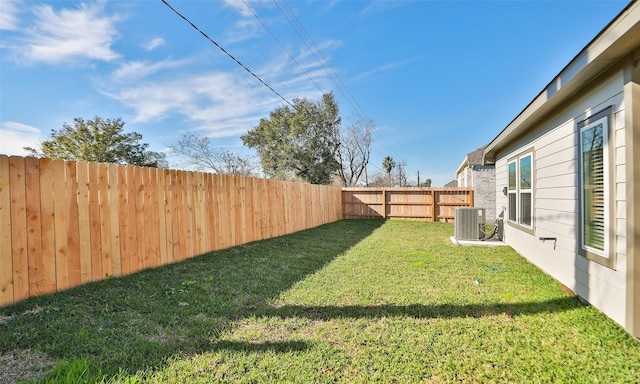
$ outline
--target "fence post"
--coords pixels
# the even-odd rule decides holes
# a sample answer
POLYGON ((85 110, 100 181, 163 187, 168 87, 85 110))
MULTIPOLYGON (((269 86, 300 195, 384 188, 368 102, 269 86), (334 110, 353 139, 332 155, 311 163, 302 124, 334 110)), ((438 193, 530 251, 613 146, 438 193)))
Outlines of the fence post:
POLYGON ((438 221, 438 214, 439 210, 438 201, 438 194, 434 189, 433 194, 433 210, 432 221, 434 222, 438 221))
POLYGON ((388 215, 387 214, 387 191, 386 189, 382 189, 382 202, 383 218, 386 219, 387 219, 388 215))

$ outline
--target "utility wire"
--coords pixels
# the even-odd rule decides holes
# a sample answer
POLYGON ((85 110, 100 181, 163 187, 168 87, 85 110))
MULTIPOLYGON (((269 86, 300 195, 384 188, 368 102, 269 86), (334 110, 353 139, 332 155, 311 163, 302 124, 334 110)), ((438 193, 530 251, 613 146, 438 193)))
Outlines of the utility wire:
POLYGON ((287 54, 291 59, 306 76, 315 86, 319 91, 324 93, 324 91, 312 77, 308 73, 302 66, 294 57, 285 46, 268 27, 258 15, 250 6, 246 0, 242 0, 244 4, 251 12, 254 16, 261 24, 265 29, 280 46, 287 54))
POLYGON ((265 86, 272 92, 283 100, 287 104, 296 109, 291 102, 290 102, 263 80, 250 69, 242 63, 200 29, 192 22, 173 7, 169 4, 167 0, 161 0, 163 3, 181 18, 189 24, 197 31, 203 36, 217 47, 239 65, 265 86))
MULTIPOLYGON (((287 2, 283 0, 292 15, 313 44, 331 70, 330 72, 310 46, 277 2, 272 0, 275 4, 310 52, 342 94, 360 118, 367 121, 372 121, 366 114, 360 105, 339 76, 319 47, 287 2)), ((266 82, 214 40, 210 37, 185 16, 174 8, 167 0, 161 0, 168 8, 185 21, 205 38, 217 47, 225 54, 287 104, 295 109, 295 106, 266 82)), ((246 7, 250 10, 263 26, 286 52, 289 56, 316 87, 322 92, 324 91, 320 87, 311 77, 297 61, 280 41, 259 17, 255 11, 243 0, 246 7)), ((392 152, 397 155, 397 154, 378 132, 374 128, 373 133, 380 138, 382 143, 392 152)), ((381 171, 382 169, 370 162, 371 166, 381 171)), ((375 148, 373 149, 381 155, 385 156, 375 148)))
MULTIPOLYGON (((280 46, 298 67, 315 86, 320 92, 324 93, 325 91, 309 74, 295 58, 286 47, 270 29, 266 24, 259 16, 255 10, 250 6, 246 0, 242 0, 244 4, 247 8, 261 24, 264 28, 280 46)), ((327 59, 304 26, 302 27, 309 38, 323 57, 325 61, 333 73, 359 108, 356 112, 359 117, 364 121, 374 121, 367 117, 365 119, 361 114, 366 114, 346 86, 339 77, 327 59)), ((281 12, 295 31, 296 29, 292 24, 285 13, 280 9, 281 12)), ((377 147, 372 147, 373 150, 383 157, 387 155, 379 151, 377 147)), ((384 170, 372 163, 368 164, 381 172, 384 170)), ((287 3, 287 6, 293 14, 296 19, 301 24, 291 9, 287 3)), ((307 47, 312 54, 314 54, 313 50, 307 44, 307 47)), ((316 57, 316 61, 322 66, 322 62, 316 57)), ((299 36, 303 42, 305 42, 304 38, 298 33, 299 36)), ((330 75, 326 68, 322 68, 330 75)), ((338 86, 333 79, 332 82, 338 86)), ((378 132, 374 133, 379 136, 378 132)), ((274 2, 277 7, 278 4, 274 2)), ((371 131, 374 132, 375 128, 371 131)))
MULTIPOLYGON (((264 28, 281 47, 285 52, 320 92, 324 93, 325 91, 309 74, 295 58, 286 47, 270 29, 266 24, 259 16, 255 10, 250 6, 246 0, 242 0, 244 4, 247 8, 261 24, 264 28)), ((365 120, 362 114, 366 114, 346 86, 338 76, 336 72, 330 64, 328 60, 310 35, 308 31, 302 26, 305 32, 320 53, 331 70, 354 101, 360 110, 356 110, 356 112, 361 119, 365 120)), ((379 151, 377 147, 373 147, 373 150, 383 157, 387 155, 379 151)), ((373 128, 372 132, 382 140, 381 136, 373 128)), ((290 20, 287 20, 294 30, 296 28, 291 24, 290 20)), ((313 51, 307 44, 307 47, 313 55, 313 51)), ((382 169, 372 164, 371 165, 381 171, 382 169)), ((322 67, 322 64, 316 56, 316 59, 322 67)), ((372 121, 372 120, 366 116, 366 121, 372 121)), ((294 14, 293 15, 300 24, 300 22, 294 14)), ((302 41, 306 41, 298 34, 302 41)), ((332 80, 337 87, 339 85, 332 80)), ((287 14, 283 14, 287 19, 287 14)), ((326 68, 322 68, 328 73, 326 68)), ((293 12, 290 7, 289 8, 291 12, 293 12)), ((276 7, 279 4, 275 3, 276 7)))
MULTIPOLYGON (((271 0, 276 6, 303 43, 321 67, 327 74, 332 82, 336 85, 339 91, 346 97, 346 96, 342 90, 338 85, 332 74, 328 70, 322 61, 318 57, 307 41, 302 35, 301 33, 286 13, 282 8, 277 2, 276 0, 271 0)), ((351 102, 347 97, 347 101, 351 104, 351 102)), ((351 106, 355 109, 353 105, 351 106)))
MULTIPOLYGON (((353 95, 346 86, 331 64, 311 35, 307 29, 290 6, 286 0, 282 0, 285 5, 298 24, 314 46, 319 54, 320 54, 332 73, 339 82, 348 95, 358 108, 356 111, 360 116, 360 111, 368 120, 368 117, 362 108, 353 95)), ((317 61, 322 64, 316 57, 317 61)))
MULTIPOLYGON (((305 45, 309 51, 327 74, 336 87, 340 91, 356 113, 362 119, 368 121, 372 121, 357 101, 353 95, 332 66, 329 61, 311 35, 301 21, 297 16, 286 0, 282 0, 288 10, 314 46, 317 52, 322 56, 323 60, 320 59, 309 45, 306 40, 297 29, 276 0, 272 0, 305 45), (327 69, 328 66, 331 71, 327 69)), ((372 132, 390 152, 400 158, 398 154, 388 143, 375 128, 372 132)))

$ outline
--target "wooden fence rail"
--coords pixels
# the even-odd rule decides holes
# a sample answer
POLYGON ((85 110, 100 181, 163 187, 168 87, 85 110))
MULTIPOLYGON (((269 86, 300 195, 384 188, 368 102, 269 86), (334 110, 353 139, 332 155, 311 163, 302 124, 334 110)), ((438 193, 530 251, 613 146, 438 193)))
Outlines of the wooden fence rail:
POLYGON ((174 170, 0 155, 0 307, 34 296, 54 292, 111 276, 119 276, 181 260, 211 251, 294 232, 341 219, 341 188, 280 181, 174 170))
POLYGON ((376 218, 414 220, 443 221, 453 222, 455 218, 455 207, 474 207, 474 194, 472 188, 435 188, 407 187, 405 188, 342 188, 343 219, 368 218, 376 218))

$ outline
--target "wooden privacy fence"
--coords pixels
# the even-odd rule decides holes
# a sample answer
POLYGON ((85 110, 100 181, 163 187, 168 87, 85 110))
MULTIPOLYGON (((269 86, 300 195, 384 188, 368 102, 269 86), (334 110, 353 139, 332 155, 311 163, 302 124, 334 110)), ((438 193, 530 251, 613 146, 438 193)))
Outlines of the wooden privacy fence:
POLYGON ((440 221, 455 221, 455 207, 474 207, 474 194, 472 188, 435 188, 408 187, 404 188, 342 188, 343 219, 371 218, 440 221))
POLYGON ((0 155, 0 305, 7 305, 35 295, 50 293, 107 277, 123 275, 181 260, 207 252, 298 231, 341 219, 341 188, 262 179, 163 169, 21 157, 0 155))

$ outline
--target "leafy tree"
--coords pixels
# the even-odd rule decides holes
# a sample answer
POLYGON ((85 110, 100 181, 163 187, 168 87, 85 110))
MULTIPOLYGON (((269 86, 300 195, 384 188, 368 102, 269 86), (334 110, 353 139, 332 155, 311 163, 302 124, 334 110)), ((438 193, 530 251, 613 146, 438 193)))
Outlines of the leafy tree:
POLYGON ((265 174, 275 178, 286 179, 298 178, 313 184, 329 184, 341 166, 336 159, 336 152, 339 144, 337 132, 340 126, 341 121, 337 104, 332 93, 323 94, 322 100, 318 102, 312 102, 305 98, 293 100, 293 109, 287 106, 279 107, 270 113, 269 118, 262 118, 258 125, 241 138, 248 147, 255 148, 260 159, 265 174))
POLYGON ((340 134, 337 155, 338 161, 342 164, 339 173, 344 187, 355 186, 364 172, 366 172, 366 168, 369 162, 371 147, 372 131, 374 126, 372 121, 368 120, 356 120, 346 127, 339 131, 340 134))
POLYGON ((169 146, 172 152, 185 158, 185 165, 194 166, 200 170, 208 169, 220 174, 231 174, 245 176, 253 176, 256 165, 252 159, 248 158, 244 158, 228 150, 215 147, 209 138, 205 136, 200 136, 193 133, 186 133, 176 144, 169 146))
POLYGON ((422 184, 423 187, 431 187, 432 182, 433 181, 429 178, 425 180, 422 184))
POLYGON ((75 118, 72 126, 64 122, 62 129, 58 130, 51 130, 50 139, 42 142, 39 150, 29 147, 24 148, 31 156, 70 160, 80 160, 107 163, 127 164, 152 167, 168 167, 165 154, 146 150, 149 143, 139 143, 143 136, 137 132, 123 133, 124 122, 119 118, 113 119, 103 119, 97 116, 93 119, 86 121, 81 118, 75 118))
POLYGON ((389 182, 389 185, 391 185, 391 174, 392 170, 397 166, 396 161, 390 156, 386 156, 383 160, 382 164, 383 170, 387 173, 389 182))

